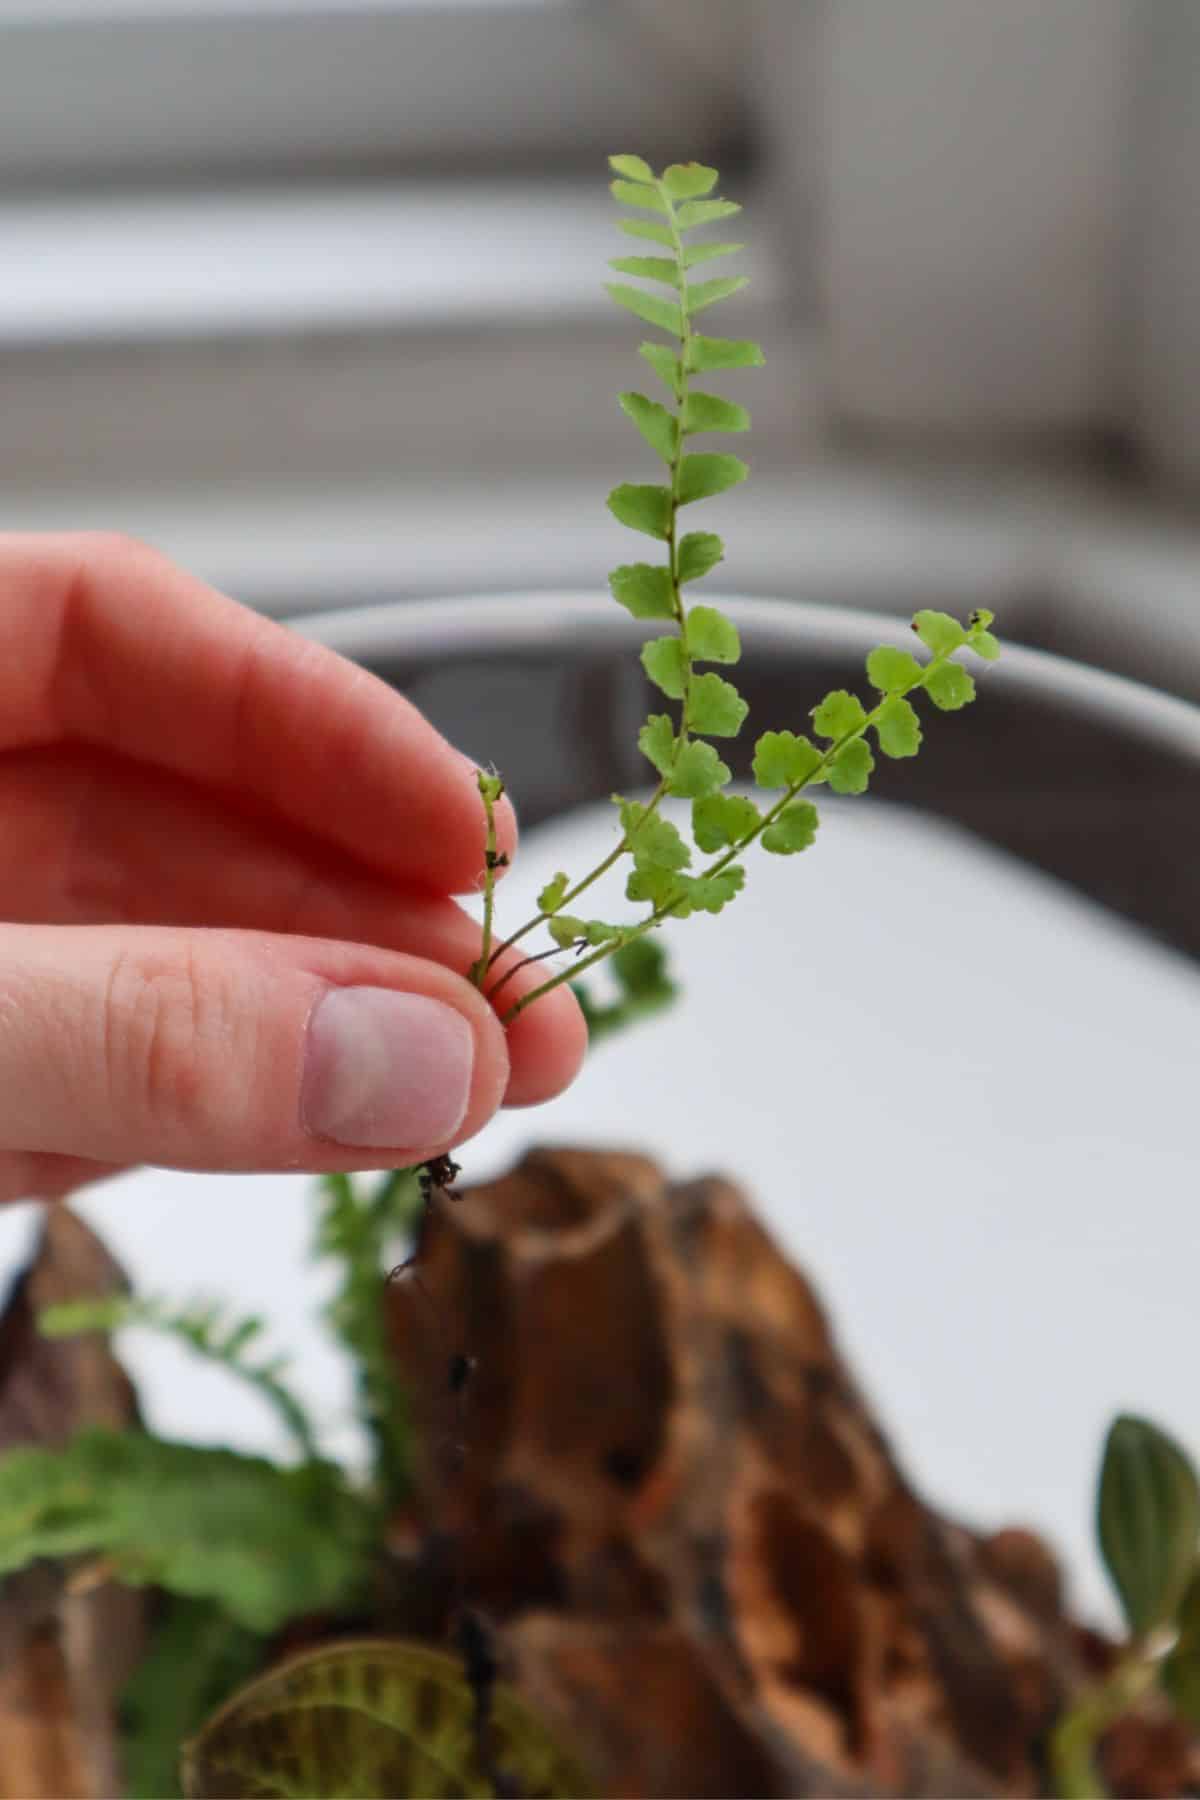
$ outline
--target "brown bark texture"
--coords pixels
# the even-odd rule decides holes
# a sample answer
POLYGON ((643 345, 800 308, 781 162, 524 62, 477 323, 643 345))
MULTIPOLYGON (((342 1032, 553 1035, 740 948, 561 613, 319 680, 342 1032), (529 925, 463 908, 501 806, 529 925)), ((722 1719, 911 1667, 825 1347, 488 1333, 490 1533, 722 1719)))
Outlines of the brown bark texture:
MULTIPOLYGON (((1023 1529, 982 1537, 939 1515, 913 1489, 841 1356, 811 1285, 779 1252, 734 1185, 717 1178, 674 1184, 648 1159, 605 1152, 533 1151, 504 1179, 434 1203, 416 1267, 390 1287, 393 1339, 413 1397, 420 1450, 416 1504, 395 1526, 395 1548, 495 1621, 507 1672, 577 1745, 608 1796, 1031 1795, 1043 1792, 1047 1728, 1103 1647, 1076 1629, 1064 1610, 1058 1570, 1048 1547, 1023 1529)), ((1149 1721, 1141 1735, 1154 1749, 1156 1788, 1145 1788, 1136 1732, 1126 1733, 1121 1792, 1193 1792, 1196 1769, 1190 1745, 1149 1721)))
MULTIPOLYGON (((72 1579, 43 1563, 0 1583, 0 1800, 104 1800, 121 1792, 115 1725, 116 1697, 143 1651, 146 1601, 142 1594, 75 1572, 72 1579)), ((40 1311, 53 1303, 113 1293, 126 1286, 122 1272, 90 1229, 64 1205, 47 1208, 34 1258, 16 1282, 0 1317, 0 1453, 28 1444, 62 1444, 83 1426, 125 1427, 137 1418, 133 1389, 99 1333, 58 1341, 42 1338, 35 1323, 40 1311)))

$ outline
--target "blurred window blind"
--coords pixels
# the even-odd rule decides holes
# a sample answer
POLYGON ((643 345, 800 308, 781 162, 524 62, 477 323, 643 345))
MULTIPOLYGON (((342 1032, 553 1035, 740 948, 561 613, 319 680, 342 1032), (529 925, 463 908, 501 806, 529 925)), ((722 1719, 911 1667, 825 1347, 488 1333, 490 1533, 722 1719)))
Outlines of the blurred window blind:
POLYGON ((625 145, 650 156, 716 153, 736 141, 741 131, 740 47, 745 36, 736 8, 692 0, 317 0, 0 0, 0 186, 254 176, 300 168, 382 170, 472 165, 555 168, 625 145))

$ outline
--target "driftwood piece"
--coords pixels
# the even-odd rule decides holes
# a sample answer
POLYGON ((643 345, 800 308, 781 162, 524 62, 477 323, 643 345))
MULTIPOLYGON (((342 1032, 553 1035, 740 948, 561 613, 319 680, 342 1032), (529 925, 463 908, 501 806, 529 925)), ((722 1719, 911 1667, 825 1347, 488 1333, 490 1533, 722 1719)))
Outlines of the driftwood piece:
MULTIPOLYGON (((937 1515, 915 1493, 844 1364, 810 1284, 783 1258, 734 1187, 718 1178, 674 1185, 649 1160, 606 1152, 533 1152, 507 1177, 435 1206, 415 1274, 394 1284, 389 1301, 396 1349, 411 1386, 422 1453, 414 1515, 397 1523, 397 1542, 423 1543, 461 1596, 493 1613, 515 1678, 574 1737, 610 1795, 1032 1795, 1042 1791, 1044 1734, 1084 1671, 1080 1636, 1064 1613, 1055 1559, 1037 1538, 1016 1529, 983 1538, 937 1515), (462 1387, 463 1354, 477 1363, 469 1385, 462 1387)), ((1185 1792, 1188 1756, 1177 1760, 1173 1792, 1185 1792)))
MULTIPOLYGON (((53 1796, 60 1800, 99 1800, 121 1793, 115 1734, 115 1701, 144 1647, 146 1596, 104 1581, 73 1589, 57 1570, 41 1564, 0 1584, 0 1800, 53 1796)), ((51 1303, 118 1292, 126 1285, 121 1270, 88 1227, 63 1205, 47 1208, 34 1258, 14 1285, 0 1320, 0 1452, 30 1443, 61 1444, 83 1425, 126 1426, 138 1416, 132 1387, 99 1333, 66 1340, 45 1340, 36 1329, 37 1314, 51 1303)))

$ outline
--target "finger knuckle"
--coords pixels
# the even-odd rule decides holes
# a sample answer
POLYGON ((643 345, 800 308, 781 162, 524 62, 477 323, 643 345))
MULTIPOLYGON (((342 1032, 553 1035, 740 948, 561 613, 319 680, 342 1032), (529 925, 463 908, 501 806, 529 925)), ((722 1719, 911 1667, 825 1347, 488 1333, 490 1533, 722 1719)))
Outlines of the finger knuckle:
POLYGON ((105 1003, 104 1051, 110 1102, 119 1116, 144 1118, 151 1128, 163 1127, 195 1137, 213 1135, 227 1122, 237 1058, 229 1052, 234 1016, 230 986, 218 970, 203 965, 191 949, 161 953, 121 953, 114 962, 105 1003))

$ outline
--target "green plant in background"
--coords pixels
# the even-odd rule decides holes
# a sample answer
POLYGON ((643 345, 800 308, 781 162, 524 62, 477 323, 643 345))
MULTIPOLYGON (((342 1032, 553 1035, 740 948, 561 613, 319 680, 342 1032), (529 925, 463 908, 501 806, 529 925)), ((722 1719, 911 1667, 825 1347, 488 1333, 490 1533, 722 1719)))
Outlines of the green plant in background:
POLYGON ((1120 1600, 1130 1637, 1105 1676, 1079 1697, 1056 1726, 1049 1750, 1055 1792, 1064 1800, 1104 1800, 1108 1793, 1097 1766, 1096 1752, 1104 1731, 1156 1688, 1187 1723, 1200 1728, 1200 1482, 1186 1453, 1167 1434, 1143 1418, 1118 1416, 1107 1433, 1098 1483, 1096 1519, 1100 1551, 1120 1600))
MULTIPOLYGON (((650 287, 612 282, 612 298, 668 340, 642 343, 639 353, 665 390, 666 403, 635 390, 620 395, 621 406, 661 465, 661 480, 614 489, 607 504, 618 521, 659 545, 659 561, 623 564, 611 573, 613 596, 635 618, 655 626, 640 663, 668 709, 653 712, 639 731, 638 746, 656 777, 645 800, 614 796, 619 838, 604 860, 579 879, 558 873, 540 893, 536 915, 503 939, 497 934, 495 805, 503 789, 497 774, 479 773, 484 853, 482 949, 469 977, 496 1002, 506 1022, 565 981, 608 961, 614 988, 606 1001, 577 986, 594 1038, 657 1010, 674 992, 655 933, 668 920, 718 913, 743 890, 747 852, 794 856, 812 845, 819 823, 811 792, 823 786, 843 795, 862 794, 875 767, 874 752, 905 759, 918 753, 923 732, 913 701, 923 695, 940 711, 957 711, 975 696, 972 677, 954 658, 963 650, 989 661, 999 654, 991 614, 980 610, 964 625, 942 612, 919 611, 912 622, 924 662, 908 650, 882 645, 866 658, 866 700, 842 689, 826 694, 810 712, 810 733, 795 718, 758 734, 751 763, 758 798, 730 791, 731 771, 713 743, 735 739, 746 722, 748 705, 730 679, 741 652, 736 624, 713 605, 688 605, 686 592, 723 560, 721 538, 708 531, 679 531, 681 510, 741 483, 748 468, 737 456, 693 448, 693 439, 746 431, 744 407, 696 385, 699 378, 764 362, 757 344, 699 332, 702 314, 745 286, 745 276, 696 279, 699 266, 734 254, 741 245, 695 238, 701 228, 740 209, 715 195, 716 170, 683 163, 656 175, 639 157, 612 157, 620 205, 635 212, 620 228, 655 251, 617 258, 614 267, 650 287), (626 862, 625 900, 637 911, 610 923, 579 910, 581 900, 608 871, 626 862), (575 959, 504 1006, 504 990, 516 969, 558 952, 575 959), (545 928, 554 948, 496 963, 538 928, 545 928)), ((324 1321, 352 1359, 357 1412, 370 1448, 370 1466, 361 1477, 334 1465, 279 1359, 261 1356, 262 1321, 228 1319, 217 1308, 179 1307, 158 1299, 106 1299, 53 1309, 42 1321, 49 1334, 149 1326, 250 1384, 284 1424, 298 1461, 288 1468, 223 1449, 181 1445, 142 1431, 88 1431, 63 1448, 17 1450, 0 1460, 0 1575, 43 1557, 84 1562, 103 1575, 165 1595, 163 1615, 146 1660, 126 1695, 124 1755, 132 1795, 177 1793, 180 1746, 243 1679, 270 1658, 272 1637, 294 1619, 371 1621, 388 1520, 411 1481, 409 1415, 387 1344, 382 1286, 398 1242, 409 1239, 444 1171, 399 1170, 367 1185, 333 1174, 321 1182, 315 1252, 337 1270, 337 1290, 324 1321)), ((417 1791, 388 1785, 434 1750, 414 1727, 409 1680, 436 1680, 450 1689, 441 1710, 458 1715, 473 1702, 467 1683, 399 1649, 386 1661, 386 1709, 369 1719, 354 1684, 365 1677, 348 1646, 306 1661, 308 1685, 281 1707, 271 1686, 273 1752, 282 1760, 268 1770, 240 1736, 257 1702, 224 1713, 218 1735, 190 1757, 190 1792, 202 1793, 218 1747, 245 1786, 260 1793, 417 1791), (330 1705, 330 1668, 342 1670, 337 1730, 345 1736, 345 1762, 316 1776, 312 1708, 330 1705), (280 1770, 294 1756, 310 1771, 304 1778, 335 1785, 290 1787, 280 1770)), ((509 1740, 536 1792, 583 1792, 569 1766, 506 1700, 509 1740)), ((459 1732, 447 1792, 487 1792, 493 1783, 478 1743, 459 1732)))
POLYGON ((283 1425, 299 1459, 292 1468, 224 1449, 177 1444, 139 1429, 83 1431, 63 1448, 23 1447, 0 1458, 0 1577, 43 1557, 80 1562, 111 1579, 164 1591, 162 1619, 125 1698, 123 1752, 130 1796, 178 1795, 180 1746, 218 1703, 264 1662, 272 1636, 296 1618, 369 1616, 387 1520, 409 1489, 409 1415, 387 1346, 382 1290, 385 1269, 411 1233, 422 1200, 414 1171, 399 1171, 366 1183, 337 1173, 321 1179, 313 1252, 336 1270, 336 1290, 325 1321, 353 1360, 357 1414, 371 1452, 368 1469, 356 1476, 324 1457, 307 1407, 287 1383, 285 1361, 261 1354, 262 1320, 230 1318, 214 1305, 174 1306, 158 1298, 121 1296, 49 1307, 39 1322, 50 1337, 140 1327, 163 1333, 254 1389, 283 1425))

